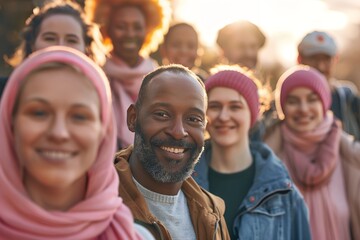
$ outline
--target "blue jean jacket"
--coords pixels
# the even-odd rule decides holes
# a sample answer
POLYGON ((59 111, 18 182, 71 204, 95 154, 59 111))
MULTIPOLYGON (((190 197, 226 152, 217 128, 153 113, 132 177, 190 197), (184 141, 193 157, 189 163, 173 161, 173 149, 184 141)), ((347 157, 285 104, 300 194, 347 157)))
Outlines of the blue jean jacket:
MULTIPOLYGON (((253 183, 247 195, 239 207, 233 226, 229 231, 233 231, 237 239, 272 240, 304 240, 311 239, 310 229, 308 215, 308 209, 301 194, 291 180, 285 166, 265 144, 260 142, 250 144, 251 153, 254 159, 255 169, 255 175, 253 183)), ((193 177, 198 184, 209 191, 208 171, 211 155, 211 143, 207 142, 203 153, 199 161, 195 167, 193 177)), ((237 186, 228 186, 235 189, 237 186)))

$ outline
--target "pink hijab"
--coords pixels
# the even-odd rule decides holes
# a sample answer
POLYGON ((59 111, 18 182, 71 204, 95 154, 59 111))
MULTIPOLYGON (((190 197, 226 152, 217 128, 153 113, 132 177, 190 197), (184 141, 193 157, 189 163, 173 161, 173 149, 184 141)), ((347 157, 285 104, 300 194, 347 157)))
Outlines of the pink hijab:
POLYGON ((0 197, 0 239, 136 239, 140 238, 134 230, 133 218, 130 211, 118 195, 119 180, 115 169, 112 163, 116 149, 116 128, 113 116, 110 90, 106 76, 99 67, 83 54, 73 49, 57 46, 38 51, 30 56, 14 70, 8 82, 0 104, 0 144, 1 148, 0 161, 0 182, 1 186, 0 197), (96 88, 100 99, 101 107, 101 116, 103 127, 106 133, 99 147, 96 161, 88 172, 88 186, 85 199, 77 204, 67 211, 48 211, 40 207, 30 199, 24 187, 21 177, 21 172, 14 146, 14 138, 11 125, 13 108, 21 85, 28 74, 43 64, 52 62, 60 62, 74 66, 82 72, 96 88))

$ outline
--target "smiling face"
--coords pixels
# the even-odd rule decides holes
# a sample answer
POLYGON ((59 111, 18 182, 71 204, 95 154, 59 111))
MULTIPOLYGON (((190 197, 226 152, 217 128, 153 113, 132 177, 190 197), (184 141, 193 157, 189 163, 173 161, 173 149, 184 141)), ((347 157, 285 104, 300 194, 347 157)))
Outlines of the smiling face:
POLYGON ((223 51, 224 51, 224 55, 228 60, 230 64, 239 64, 240 66, 244 66, 251 69, 256 67, 258 59, 258 53, 261 47, 261 44, 258 38, 254 33, 250 32, 243 32, 239 33, 235 31, 228 40, 228 43, 224 46, 223 51))
POLYGON ((324 117, 323 106, 320 98, 315 92, 308 88, 302 87, 298 87, 289 92, 286 98, 283 111, 285 116, 284 120, 288 127, 294 131, 301 133, 311 131, 314 129, 323 121, 324 117))
POLYGON ((198 38, 197 34, 194 29, 190 26, 186 25, 178 25, 171 29, 168 33, 166 39, 162 48, 162 54, 164 58, 167 58, 170 63, 175 63, 180 64, 190 69, 194 67, 195 63, 198 56, 197 54, 198 48, 198 38))
POLYGON ((145 40, 146 35, 147 31, 146 26, 146 20, 144 14, 137 7, 131 6, 125 6, 117 9, 113 12, 108 30, 109 36, 112 42, 114 54, 118 57, 122 59, 131 66, 137 65, 139 58, 139 53, 145 40))
POLYGON ((250 126, 251 114, 246 100, 236 91, 232 89, 223 87, 215 87, 208 93, 208 109, 206 114, 208 119, 207 129, 211 137, 212 142, 220 146, 225 147, 236 146, 241 143, 247 143, 248 133, 250 126))
POLYGON ((29 186, 37 186, 44 189, 71 188, 78 182, 83 182, 87 172, 94 163, 102 137, 102 125, 100 117, 100 107, 99 98, 95 89, 84 76, 69 67, 64 67, 53 69, 43 69, 30 75, 26 81, 20 93, 16 110, 13 119, 14 143, 23 173, 23 179, 25 186, 29 191, 29 186))
POLYGON ((129 128, 135 131, 135 145, 134 149, 136 157, 141 163, 147 174, 158 182, 169 183, 174 183, 183 181, 190 175, 197 160, 203 148, 204 142, 206 99, 205 91, 193 76, 183 73, 163 72, 151 79, 147 87, 144 100, 139 109, 135 109, 133 105, 128 114, 129 128))
POLYGON ((85 46, 84 33, 82 28, 79 22, 73 17, 69 15, 61 14, 54 14, 56 15, 51 15, 45 18, 41 24, 39 32, 37 36, 33 47, 33 51, 35 51, 51 46, 57 45, 70 47, 78 50, 85 53, 85 46))
POLYGON ((330 80, 333 74, 333 71, 335 67, 336 61, 336 57, 333 57, 326 54, 320 53, 316 54, 314 54, 310 56, 303 56, 299 57, 299 63, 303 64, 308 65, 316 69, 320 72, 329 80, 330 80))

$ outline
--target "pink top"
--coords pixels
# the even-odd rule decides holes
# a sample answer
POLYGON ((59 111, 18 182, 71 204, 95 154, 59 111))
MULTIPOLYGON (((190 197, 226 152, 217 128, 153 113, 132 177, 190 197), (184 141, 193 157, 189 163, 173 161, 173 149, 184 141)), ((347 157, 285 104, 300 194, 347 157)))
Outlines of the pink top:
POLYGON ((310 222, 312 234, 312 239, 323 240, 350 240, 350 218, 349 207, 346 195, 345 179, 343 174, 342 163, 339 156, 340 138, 342 129, 334 119, 332 114, 327 114, 326 118, 317 128, 310 132, 300 133, 296 133, 289 129, 284 122, 281 125, 281 133, 283 137, 283 152, 278 156, 283 160, 287 167, 292 178, 301 191, 308 206, 310 215, 310 222))
POLYGON ((155 69, 158 65, 154 60, 150 58, 146 58, 137 66, 133 68, 130 67, 122 60, 113 55, 108 59, 103 68, 109 79, 113 96, 113 104, 115 116, 117 124, 117 136, 121 143, 122 147, 126 147, 131 144, 133 144, 134 138, 134 133, 130 132, 127 126, 127 110, 130 105, 136 102, 142 81, 145 75, 149 73, 155 69))
POLYGON ((1 185, 0 198, 0 239, 136 239, 140 239, 134 228, 131 212, 118 195, 119 178, 113 165, 113 161, 116 145, 116 127, 113 119, 110 89, 105 75, 99 67, 83 54, 75 50, 65 47, 52 47, 39 51, 30 56, 19 66, 14 70, 8 82, 0 104, 0 144, 1 148, 0 161, 0 181, 1 185), (98 92, 101 104, 101 118, 105 134, 98 151, 98 157, 88 173, 88 187, 85 198, 67 211, 48 211, 40 207, 30 199, 24 187, 21 177, 21 171, 14 147, 14 138, 11 125, 14 105, 21 83, 30 72, 45 63, 61 62, 75 66, 90 80, 98 92))

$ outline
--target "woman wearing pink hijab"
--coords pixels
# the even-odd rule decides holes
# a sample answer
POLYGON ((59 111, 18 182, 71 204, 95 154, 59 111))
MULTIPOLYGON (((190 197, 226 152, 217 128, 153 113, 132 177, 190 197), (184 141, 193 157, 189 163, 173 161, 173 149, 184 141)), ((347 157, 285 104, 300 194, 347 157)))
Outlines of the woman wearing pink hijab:
POLYGON ((275 98, 278 115, 281 121, 270 128, 265 136, 265 141, 286 165, 295 183, 302 193, 309 208, 312 239, 321 240, 339 240, 360 239, 359 225, 360 221, 360 143, 356 141, 349 135, 343 131, 340 123, 329 110, 331 102, 331 93, 327 81, 323 75, 315 69, 304 65, 298 65, 287 70, 280 78, 277 84, 275 98))
POLYGON ((0 197, 0 239, 141 239, 134 229, 133 218, 128 208, 118 196, 119 181, 112 162, 116 148, 116 127, 113 116, 110 92, 108 82, 102 70, 88 58, 77 50, 58 46, 40 50, 30 56, 14 70, 6 87, 0 106, 0 143, 1 147, 0 166, 0 182, 1 186, 0 197))

